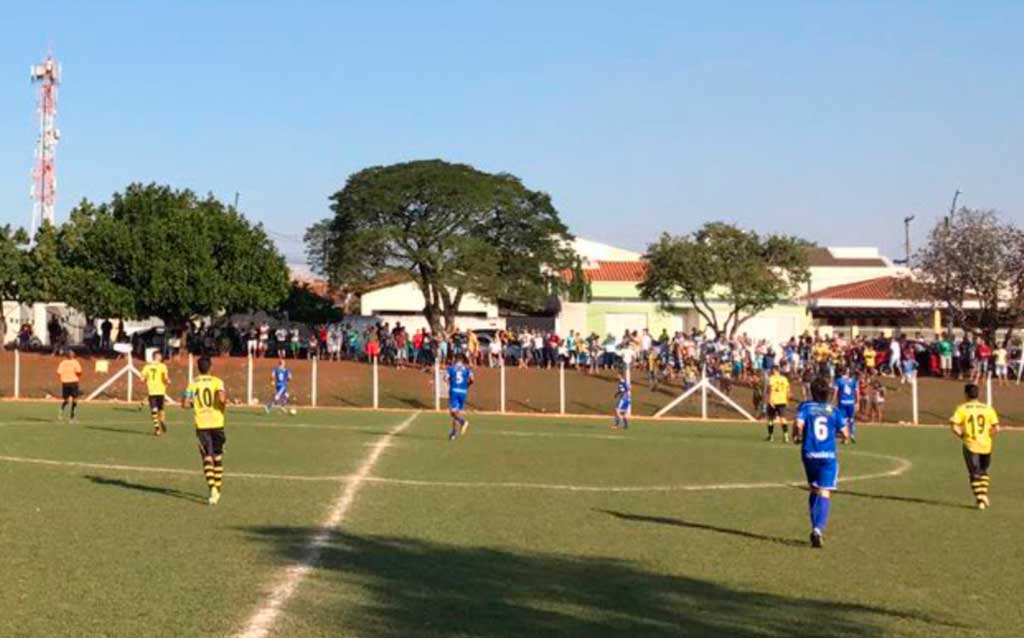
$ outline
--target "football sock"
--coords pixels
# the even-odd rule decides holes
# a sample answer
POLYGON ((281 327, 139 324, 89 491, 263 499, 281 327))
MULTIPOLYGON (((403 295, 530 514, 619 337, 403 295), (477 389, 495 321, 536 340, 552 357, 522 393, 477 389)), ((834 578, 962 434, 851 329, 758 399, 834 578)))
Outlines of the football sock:
POLYGON ((972 478, 971 485, 977 501, 979 503, 984 502, 987 506, 988 502, 988 496, 990 485, 990 479, 988 475, 979 475, 972 478))
POLYGON ((770 422, 767 427, 767 430, 770 437, 774 434, 774 429, 775 427, 773 422, 770 422))
POLYGON ((820 497, 820 495, 815 504, 814 511, 812 515, 812 526, 816 529, 824 531, 827 524, 831 503, 831 499, 827 497, 820 497))
POLYGON ((72 400, 71 404, 70 415, 70 419, 74 419, 76 415, 77 404, 77 400, 72 400))
POLYGON ((151 417, 154 429, 157 430, 159 429, 161 419, 160 418, 160 412, 153 410, 155 411, 151 411, 151 417))
POLYGON ((209 487, 211 488, 215 486, 214 473, 214 460, 212 456, 203 456, 203 466, 204 476, 209 487))
POLYGON ((784 435, 788 433, 788 424, 784 422, 781 424, 781 428, 784 435))
POLYGON ((624 417, 623 417, 622 421, 623 423, 623 427, 624 429, 628 429, 629 425, 629 422, 628 418, 624 417))
POLYGON ((615 426, 617 427, 621 425, 621 420, 620 416, 616 415, 615 418, 615 426))
POLYGON ((808 500, 808 508, 810 520, 812 527, 815 527, 815 518, 816 504, 819 498, 818 493, 812 488, 809 493, 808 500))
POLYGON ((217 455, 212 458, 213 465, 212 470, 213 484, 212 486, 220 489, 223 481, 223 455, 217 455))

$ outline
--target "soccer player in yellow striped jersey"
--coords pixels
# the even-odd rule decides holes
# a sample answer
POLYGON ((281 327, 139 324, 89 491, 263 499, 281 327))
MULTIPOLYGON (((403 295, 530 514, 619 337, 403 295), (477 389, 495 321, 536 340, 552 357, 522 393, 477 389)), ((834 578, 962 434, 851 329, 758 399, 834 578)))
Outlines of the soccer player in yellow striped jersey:
POLYGON ((199 374, 187 388, 183 406, 194 410, 194 422, 203 464, 204 475, 210 491, 208 502, 211 506, 217 504, 220 498, 223 479, 223 449, 226 441, 225 426, 226 393, 223 381, 219 378, 210 374, 211 360, 204 356, 198 360, 199 374))
POLYGON ((791 392, 790 382, 778 366, 772 370, 768 380, 768 391, 769 397, 767 413, 768 417, 768 435, 765 441, 773 441, 775 425, 781 425, 784 441, 789 442, 788 424, 785 419, 785 411, 789 401, 791 392))
POLYGON ((963 454, 978 509, 986 509, 990 506, 989 494, 990 484, 989 471, 993 446, 993 436, 997 434, 999 429, 999 416, 992 407, 978 400, 979 392, 978 386, 972 383, 965 386, 965 393, 967 401, 958 406, 951 420, 951 430, 963 442, 963 454))
POLYGON ((165 400, 169 383, 168 367, 162 362, 162 355, 156 351, 152 356, 152 360, 144 366, 141 373, 147 387, 148 399, 154 431, 154 435, 158 436, 166 432, 165 405, 165 400))

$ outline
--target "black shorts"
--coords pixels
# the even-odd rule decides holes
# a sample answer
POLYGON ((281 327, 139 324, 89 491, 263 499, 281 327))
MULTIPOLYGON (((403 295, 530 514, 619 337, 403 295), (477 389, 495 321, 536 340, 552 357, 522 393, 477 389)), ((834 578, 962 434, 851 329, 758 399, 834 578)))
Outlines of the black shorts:
POLYGON ((219 456, 223 454, 223 449, 226 442, 226 436, 224 428, 215 428, 213 429, 197 429, 196 433, 200 449, 202 456, 219 456))
POLYGON ((767 414, 768 418, 772 420, 784 418, 787 405, 769 405, 767 409, 767 414))
POLYGON ((164 411, 165 399, 165 395, 149 395, 148 398, 150 409, 153 413, 154 412, 164 411))
POLYGON ((79 383, 63 383, 62 386, 62 399, 74 398, 78 398, 80 394, 79 383))
POLYGON ((991 454, 980 454, 972 452, 966 447, 963 447, 963 454, 966 466, 971 476, 983 475, 987 475, 991 462, 991 454))

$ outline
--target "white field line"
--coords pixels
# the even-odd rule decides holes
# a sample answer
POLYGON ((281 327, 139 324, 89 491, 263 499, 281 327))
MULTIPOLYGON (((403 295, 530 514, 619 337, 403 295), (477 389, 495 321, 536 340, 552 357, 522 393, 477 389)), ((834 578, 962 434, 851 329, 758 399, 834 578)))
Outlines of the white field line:
POLYGON ((419 414, 418 412, 411 415, 380 438, 352 477, 345 485, 315 534, 310 540, 305 555, 301 561, 288 567, 279 575, 266 598, 248 619, 243 627, 236 635, 240 638, 264 638, 270 635, 285 605, 319 560, 322 549, 327 543, 333 529, 343 521, 362 486, 393 437, 410 426, 419 414))
MULTIPOLYGON (((190 469, 144 466, 67 461, 26 457, 6 456, 0 456, 0 462, 32 464, 59 467, 76 467, 90 469, 124 471, 198 476, 199 469, 190 469)), ((235 472, 231 471, 227 475, 231 478, 261 479, 303 481, 321 481, 336 482, 349 480, 349 476, 312 476, 235 472)))
MULTIPOLYGON (((683 492, 764 489, 805 485, 803 481, 702 484, 674 484, 643 486, 610 486, 513 482, 474 482, 440 481, 378 477, 361 474, 358 469, 356 474, 313 476, 229 472, 230 478, 237 478, 346 483, 350 488, 352 483, 371 483, 385 485, 455 488, 492 488, 533 489, 553 491, 603 493, 683 492)), ((93 463, 6 456, 0 456, 0 462, 24 463, 63 467, 79 467, 105 470, 132 471, 154 473, 194 475, 197 471, 184 469, 93 463)), ((897 477, 912 469, 912 462, 902 457, 849 450, 846 454, 879 458, 894 461, 896 465, 895 469, 860 475, 842 477, 841 482, 848 482, 897 477)), ((371 456, 381 448, 379 440, 371 452, 371 456)))

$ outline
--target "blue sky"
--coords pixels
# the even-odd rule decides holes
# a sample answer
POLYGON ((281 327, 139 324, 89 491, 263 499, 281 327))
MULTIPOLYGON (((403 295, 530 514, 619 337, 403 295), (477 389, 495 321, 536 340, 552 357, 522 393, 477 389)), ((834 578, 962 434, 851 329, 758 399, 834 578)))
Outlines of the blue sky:
MULTIPOLYGON (((102 201, 131 181, 158 181, 230 199, 239 191, 241 209, 276 233, 294 236, 327 213, 327 196, 361 167, 436 156, 521 176, 529 187, 549 192, 574 234, 640 250, 661 232, 684 233, 711 219, 724 219, 765 232, 789 232, 829 245, 880 245, 888 254, 900 255, 903 215, 917 213, 917 238, 942 214, 957 186, 966 205, 999 209, 1008 218, 1024 224, 1024 3, 1016 2, 551 2, 423 2, 231 2, 15 3, 0 18, 0 222, 27 225, 31 206, 28 196, 36 120, 27 67, 52 49, 65 67, 58 118, 63 137, 58 153, 58 220, 82 197, 102 201)), ((291 257, 301 256, 301 244, 282 238, 280 247, 291 257)))

